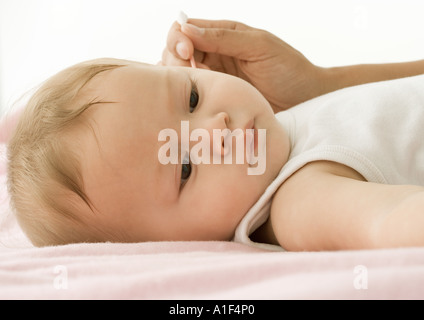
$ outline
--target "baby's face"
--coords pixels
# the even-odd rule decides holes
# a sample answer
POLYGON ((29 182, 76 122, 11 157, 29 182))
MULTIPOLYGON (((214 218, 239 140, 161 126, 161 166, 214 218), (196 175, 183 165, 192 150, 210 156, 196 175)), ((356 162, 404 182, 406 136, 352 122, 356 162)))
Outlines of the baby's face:
MULTIPOLYGON (((242 218, 276 176, 288 157, 289 143, 285 131, 277 121, 268 102, 253 86, 238 78, 210 71, 179 67, 160 67, 134 63, 127 66, 102 73, 89 83, 85 91, 90 97, 115 102, 96 105, 87 112, 92 129, 85 131, 82 141, 82 171, 86 193, 98 212, 90 217, 90 222, 119 234, 127 242, 173 240, 229 240, 233 237, 235 229, 242 218), (247 168, 256 166, 245 161, 241 164, 234 159, 230 165, 222 162, 214 165, 210 151, 211 163, 190 164, 176 163, 162 164, 157 155, 166 142, 157 139, 162 129, 174 130, 178 135, 178 148, 181 144, 181 121, 188 121, 190 133, 201 128, 210 132, 212 151, 213 147, 212 130, 227 128, 232 131, 236 129, 266 129, 266 169, 263 174, 249 175, 247 168), (197 88, 193 88, 194 81, 197 88)), ((197 143, 190 141, 190 147, 197 143)))

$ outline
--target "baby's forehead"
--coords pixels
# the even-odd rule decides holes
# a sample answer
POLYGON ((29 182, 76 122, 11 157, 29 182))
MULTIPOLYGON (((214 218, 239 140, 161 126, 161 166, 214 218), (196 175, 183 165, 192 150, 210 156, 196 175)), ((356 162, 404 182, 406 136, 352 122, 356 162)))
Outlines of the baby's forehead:
MULTIPOLYGON (((136 70, 140 73, 144 70, 148 70, 156 67, 156 66, 144 63, 124 60, 117 60, 113 68, 109 68, 97 74, 84 84, 80 91, 80 94, 86 94, 103 88, 109 83, 115 81, 124 81, 124 75, 128 75, 132 73, 136 70)), ((111 63, 114 61, 112 59, 111 63)))
MULTIPOLYGON (((92 109, 106 108, 115 110, 109 110, 107 114, 101 111, 99 116, 96 111, 87 113, 91 119, 99 117, 113 117, 113 115, 131 122, 135 117, 127 117, 122 113, 129 113, 138 117, 138 121, 144 122, 152 117, 156 118, 163 119, 163 112, 167 112, 174 103, 184 95, 180 92, 187 88, 190 79, 187 68, 168 67, 158 66, 140 63, 132 63, 121 67, 101 73, 89 81, 79 94, 80 103, 99 104, 92 109), (156 113, 152 113, 153 106, 160 113, 160 117, 156 113)), ((150 127, 149 124, 153 125, 152 121, 144 123, 150 127)))

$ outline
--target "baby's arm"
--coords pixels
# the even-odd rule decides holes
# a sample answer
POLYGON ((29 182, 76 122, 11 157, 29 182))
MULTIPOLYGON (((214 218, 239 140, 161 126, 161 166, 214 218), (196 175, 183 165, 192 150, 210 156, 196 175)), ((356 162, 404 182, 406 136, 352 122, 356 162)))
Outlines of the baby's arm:
POLYGON ((406 246, 424 246, 424 188, 419 186, 386 185, 367 182, 357 173, 351 169, 344 166, 329 162, 315 162, 304 167, 282 185, 275 196, 272 205, 270 219, 275 236, 282 247, 288 250, 328 250, 361 249, 406 246))

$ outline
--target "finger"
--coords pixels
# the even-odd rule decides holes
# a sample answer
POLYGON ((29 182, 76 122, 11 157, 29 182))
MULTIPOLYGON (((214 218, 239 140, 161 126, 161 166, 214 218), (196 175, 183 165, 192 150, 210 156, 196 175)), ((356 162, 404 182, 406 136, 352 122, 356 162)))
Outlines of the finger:
POLYGON ((211 70, 211 68, 207 65, 200 62, 196 61, 196 68, 200 69, 211 70))
POLYGON ((175 57, 166 47, 163 51, 162 55, 162 59, 161 62, 163 66, 190 66, 190 61, 188 60, 184 60, 178 57, 175 57))
POLYGON ((194 48, 192 42, 188 36, 181 32, 181 27, 178 22, 174 22, 170 29, 168 33, 167 42, 166 46, 169 52, 176 57, 184 60, 188 60, 193 54, 194 48))
POLYGON ((193 19, 188 19, 187 23, 197 26, 201 28, 216 28, 233 30, 237 30, 244 31, 254 29, 242 23, 228 20, 215 20, 193 19))
MULTIPOLYGON (((164 49, 163 52, 162 56, 162 60, 157 63, 157 65, 162 66, 176 66, 191 67, 190 61, 182 60, 178 58, 177 58, 166 49, 164 49)), ((202 60, 202 53, 196 51, 194 55, 195 59, 196 68, 201 69, 211 70, 211 68, 207 65, 201 62, 202 60)))
POLYGON ((261 40, 261 31, 259 30, 251 29, 243 31, 239 30, 220 28, 200 28, 194 25, 186 23, 181 27, 181 31, 190 38, 196 50, 230 56, 245 60, 250 60, 252 56, 255 56, 255 51, 260 44, 261 40))

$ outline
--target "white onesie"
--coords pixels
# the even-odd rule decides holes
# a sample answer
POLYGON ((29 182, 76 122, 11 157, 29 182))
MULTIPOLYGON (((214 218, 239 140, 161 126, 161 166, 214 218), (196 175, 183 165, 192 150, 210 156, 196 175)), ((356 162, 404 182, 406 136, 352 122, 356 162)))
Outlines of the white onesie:
POLYGON ((280 112, 276 116, 288 133, 291 144, 291 150, 288 162, 284 165, 276 179, 272 182, 260 198, 241 221, 235 232, 234 241, 272 250, 283 250, 281 247, 267 244, 255 243, 248 236, 267 220, 272 196, 281 184, 297 170, 312 161, 325 160, 337 162, 352 168, 361 174, 367 181, 386 184, 397 184, 424 185, 424 75, 412 77, 368 84, 342 89, 305 102, 287 111, 280 112))

